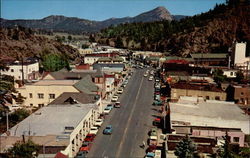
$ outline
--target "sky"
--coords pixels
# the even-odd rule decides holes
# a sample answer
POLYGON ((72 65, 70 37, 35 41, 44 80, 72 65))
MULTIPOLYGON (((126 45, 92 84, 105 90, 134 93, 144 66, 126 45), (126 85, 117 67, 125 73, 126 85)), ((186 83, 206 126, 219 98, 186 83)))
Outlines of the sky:
POLYGON ((48 16, 53 15, 61 15, 69 17, 75 17, 92 20, 100 21, 114 17, 117 18, 129 16, 132 17, 144 12, 151 10, 159 6, 163 6, 173 15, 186 15, 190 16, 202 13, 207 11, 213 8, 216 4, 220 4, 225 2, 225 0, 0 0, 1 4, 1 18, 8 19, 41 19, 48 16))

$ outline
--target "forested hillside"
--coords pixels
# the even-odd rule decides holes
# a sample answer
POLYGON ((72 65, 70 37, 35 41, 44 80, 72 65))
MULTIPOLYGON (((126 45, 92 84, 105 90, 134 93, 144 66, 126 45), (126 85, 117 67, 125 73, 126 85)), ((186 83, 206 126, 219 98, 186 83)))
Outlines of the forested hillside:
POLYGON ((250 6, 248 0, 229 0, 224 4, 216 5, 213 10, 192 17, 188 17, 179 21, 164 21, 144 23, 123 24, 116 26, 112 26, 106 29, 102 30, 100 34, 91 35, 90 39, 100 43, 123 48, 169 52, 176 55, 186 56, 190 53, 227 53, 230 46, 232 46, 233 41, 250 41, 250 6))

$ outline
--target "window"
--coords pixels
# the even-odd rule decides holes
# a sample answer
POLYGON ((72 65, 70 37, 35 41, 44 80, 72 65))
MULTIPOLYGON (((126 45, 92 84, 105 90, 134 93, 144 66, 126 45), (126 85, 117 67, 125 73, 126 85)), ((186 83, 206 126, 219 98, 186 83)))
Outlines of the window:
POLYGON ((22 72, 22 69, 19 69, 20 72, 22 72))
POLYGON ((38 97, 39 99, 43 99, 44 98, 44 94, 42 93, 38 93, 38 97))
POLYGON ((208 96, 206 96, 206 99, 209 100, 211 98, 208 96))
POLYGON ((55 99, 55 94, 49 94, 49 98, 51 99, 55 99))
POLYGON ((233 76, 234 73, 232 72, 230 72, 230 76, 233 76))
POLYGON ((244 95, 244 92, 241 92, 241 96, 244 95))
POLYGON ((29 98, 33 98, 33 97, 32 93, 29 93, 29 98))
POLYGON ((31 102, 30 107, 33 107, 33 104, 31 102))
POLYGON ((233 142, 239 142, 239 137, 233 137, 233 142))
POLYGON ((11 69, 11 72, 14 72, 14 69, 11 69))
POLYGON ((40 108, 44 106, 44 104, 38 104, 39 109, 40 108))
POLYGON ((215 100, 220 100, 220 97, 219 96, 215 96, 215 100))

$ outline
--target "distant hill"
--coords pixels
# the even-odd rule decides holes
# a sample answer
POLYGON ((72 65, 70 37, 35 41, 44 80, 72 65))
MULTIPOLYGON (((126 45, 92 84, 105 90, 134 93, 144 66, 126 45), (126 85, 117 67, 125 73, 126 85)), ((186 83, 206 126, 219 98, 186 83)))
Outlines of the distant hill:
POLYGON ((63 55, 66 58, 73 62, 73 61, 77 61, 80 57, 78 50, 75 49, 67 45, 63 45, 63 44, 54 40, 51 40, 42 36, 39 36, 35 35, 31 29, 29 29, 21 27, 17 27, 12 29, 0 28, 0 60, 5 58, 7 57, 11 57, 15 59, 20 59, 21 56, 26 57, 35 57, 39 59, 41 59, 44 54, 49 52, 63 55))
POLYGON ((229 48, 232 47, 234 41, 243 41, 247 42, 249 48, 250 38, 250 4, 245 0, 229 0, 227 4, 216 5, 215 8, 205 13, 182 19, 178 21, 175 20, 171 21, 162 21, 142 23, 121 24, 117 26, 112 26, 101 31, 102 32, 91 37, 91 38, 102 44, 107 44, 112 46, 137 50, 144 50, 168 52, 175 55, 183 56, 187 56, 191 53, 228 53, 229 48))
MULTIPOLYGON (((73 17, 69 17, 54 15, 49 16, 42 19, 36 20, 21 20, 23 19, 14 20, 0 19, 0 23, 2 27, 14 27, 15 25, 19 25, 27 28, 40 29, 50 30, 57 31, 73 33, 91 32, 95 32, 107 27, 111 25, 115 25, 123 23, 142 22, 151 22, 156 21, 169 20, 169 21, 173 20, 173 16, 175 19, 176 17, 171 15, 166 8, 162 7, 158 7, 150 11, 146 12, 145 12, 134 17, 115 18, 111 18, 103 21, 94 21, 73 17)), ((183 17, 178 16, 178 20, 179 19, 183 17)))

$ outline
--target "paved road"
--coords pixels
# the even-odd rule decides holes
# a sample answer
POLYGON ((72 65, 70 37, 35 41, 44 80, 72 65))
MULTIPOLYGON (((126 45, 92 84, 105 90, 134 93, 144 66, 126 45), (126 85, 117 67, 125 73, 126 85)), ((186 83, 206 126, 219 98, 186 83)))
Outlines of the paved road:
POLYGON ((113 109, 110 114, 106 118, 104 123, 100 129, 95 139, 91 150, 88 155, 88 157, 114 157, 118 158, 123 157, 143 157, 145 154, 145 150, 139 147, 143 141, 147 141, 148 136, 148 132, 152 126, 153 115, 157 113, 152 105, 153 99, 153 81, 148 81, 148 77, 143 77, 143 75, 146 70, 144 69, 137 69, 133 75, 130 79, 128 84, 120 98, 121 108, 113 109), (112 135, 103 135, 102 130, 110 123, 113 127, 113 131, 112 135))

